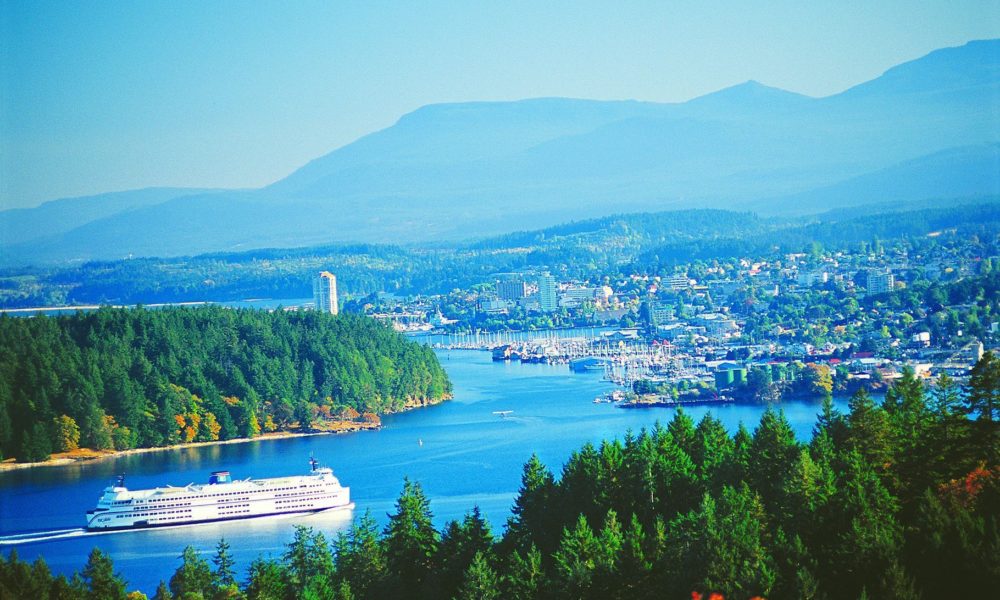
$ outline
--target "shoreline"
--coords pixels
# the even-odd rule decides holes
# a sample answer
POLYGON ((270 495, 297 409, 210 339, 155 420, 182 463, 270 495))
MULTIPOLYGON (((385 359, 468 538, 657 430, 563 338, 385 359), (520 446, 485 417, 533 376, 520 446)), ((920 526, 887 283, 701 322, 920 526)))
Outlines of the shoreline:
POLYGON ((72 453, 56 453, 55 457, 45 461, 24 463, 18 462, 0 462, 0 473, 10 471, 33 468, 65 466, 83 462, 97 461, 135 454, 177 450, 197 447, 267 441, 292 438, 347 433, 376 429, 377 427, 363 425, 355 428, 346 428, 338 430, 323 430, 303 432, 276 432, 264 434, 251 438, 235 438, 228 440, 183 443, 167 446, 104 451, 89 449, 81 449, 74 452, 79 452, 80 456, 59 456, 72 453))
MULTIPOLYGON (((348 423, 350 424, 328 429, 315 429, 308 431, 289 431, 265 433, 252 438, 243 437, 223 440, 183 443, 166 446, 120 450, 96 450, 88 448, 82 448, 75 451, 63 453, 54 453, 47 461, 22 463, 11 460, 0 461, 0 473, 22 469, 63 466, 84 462, 95 461, 127 455, 174 450, 206 446, 244 443, 302 437, 350 433, 381 429, 381 419, 380 419, 374 422, 334 421, 341 424, 348 423)), ((401 410, 390 412, 385 414, 398 414, 416 409, 429 407, 453 399, 453 394, 447 394, 438 401, 408 401, 401 410)))

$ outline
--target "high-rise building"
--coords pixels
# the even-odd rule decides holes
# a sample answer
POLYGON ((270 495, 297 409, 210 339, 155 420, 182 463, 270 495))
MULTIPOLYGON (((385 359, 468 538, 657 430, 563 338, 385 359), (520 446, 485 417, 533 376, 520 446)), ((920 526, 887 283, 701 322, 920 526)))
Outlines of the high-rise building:
POLYGON ((335 315, 338 315, 338 302, 336 276, 330 272, 322 271, 313 280, 313 289, 315 305, 317 310, 335 315))
POLYGON ((538 280, 539 307, 542 312, 553 312, 558 310, 558 301, 556 281, 552 275, 548 273, 543 273, 538 280))
POLYGON ((867 274, 866 286, 868 294, 880 294, 893 291, 894 285, 894 277, 892 273, 887 271, 881 271, 869 270, 867 274))
POLYGON ((504 278, 497 281, 497 294, 500 299, 515 302, 527 296, 527 284, 522 279, 512 278, 504 278))

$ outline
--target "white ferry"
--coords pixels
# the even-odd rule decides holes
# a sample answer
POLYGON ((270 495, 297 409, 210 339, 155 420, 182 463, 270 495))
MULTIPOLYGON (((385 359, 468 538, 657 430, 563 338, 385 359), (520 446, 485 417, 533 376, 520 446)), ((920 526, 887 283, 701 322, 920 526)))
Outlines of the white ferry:
POLYGON ((110 530, 180 525, 293 513, 312 512, 334 509, 350 509, 355 506, 350 500, 348 487, 342 487, 330 468, 318 467, 315 459, 310 459, 311 471, 308 475, 254 480, 254 479, 233 480, 227 470, 212 473, 207 484, 189 484, 183 487, 168 486, 142 490, 130 490, 125 487, 124 476, 119 476, 114 484, 106 488, 95 509, 87 511, 87 530, 110 530))

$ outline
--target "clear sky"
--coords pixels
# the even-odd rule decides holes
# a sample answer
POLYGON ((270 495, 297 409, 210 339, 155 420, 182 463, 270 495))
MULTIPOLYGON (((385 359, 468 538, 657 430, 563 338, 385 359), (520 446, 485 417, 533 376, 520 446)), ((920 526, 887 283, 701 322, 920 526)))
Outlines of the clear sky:
POLYGON ((61 2, 0 0, 0 208, 31 206, 53 198, 151 186, 257 187, 281 178, 303 164, 369 132, 389 126, 403 114, 428 103, 554 96, 678 102, 750 79, 811 96, 826 96, 877 76, 889 67, 941 47, 962 45, 969 40, 1000 37, 1000 4, 995 0, 764 1, 538 2, 402 1, 244 2, 200 1, 140 2, 61 2))

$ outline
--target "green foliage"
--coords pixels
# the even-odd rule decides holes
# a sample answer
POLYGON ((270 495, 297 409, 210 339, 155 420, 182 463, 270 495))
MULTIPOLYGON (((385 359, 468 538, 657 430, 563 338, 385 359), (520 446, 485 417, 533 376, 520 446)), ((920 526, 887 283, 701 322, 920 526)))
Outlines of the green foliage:
POLYGON ((95 547, 91 552, 82 573, 83 579, 86 583, 86 599, 91 600, 124 600, 126 583, 122 578, 114 573, 112 559, 95 547))
MULTIPOLYGON (((766 410, 752 435, 742 424, 731 437, 715 417, 704 417, 695 427, 682 415, 669 425, 582 448, 571 457, 557 480, 535 455, 524 466, 521 486, 505 535, 498 541, 477 507, 439 532, 433 527, 430 505, 419 484, 407 480, 382 533, 367 512, 329 548, 323 534, 300 527, 280 560, 257 559, 250 566, 245 587, 236 586, 225 541, 218 545, 213 570, 189 547, 168 591, 162 584, 157 597, 269 599, 310 598, 604 598, 634 600, 718 593, 728 598, 754 597, 853 600, 860 597, 917 598, 976 597, 1000 585, 1000 465, 982 463, 978 424, 964 413, 966 401, 946 376, 930 392, 908 373, 896 383, 881 406, 863 391, 851 398, 852 413, 841 415, 825 402, 809 445, 797 442, 781 412, 766 410)), ((0 562, 0 593, 11 597, 122 598, 125 585, 114 574, 110 559, 95 550, 81 578, 54 578, 43 563, 23 564, 14 554, 0 562)))
POLYGON ((403 410, 411 401, 440 401, 450 393, 450 383, 431 349, 412 342, 371 319, 348 315, 334 317, 314 312, 232 310, 216 307, 154 309, 106 309, 55 318, 0 318, 0 454, 26 460, 44 460, 52 450, 72 449, 76 443, 96 449, 123 449, 255 435, 266 420, 288 429, 296 422, 308 428, 321 404, 327 412, 349 407, 360 413, 382 413, 403 410))
POLYGON ((296 526, 293 540, 289 545, 284 557, 284 563, 287 567, 289 589, 299 598, 330 598, 334 592, 334 578, 335 568, 332 554, 323 534, 303 526, 296 526))
POLYGON ((986 352, 973 368, 970 374, 964 409, 968 415, 974 415, 982 439, 983 451, 980 456, 991 464, 1000 463, 1000 358, 991 352, 986 352))
POLYGON ((207 561, 200 557, 196 549, 189 545, 184 550, 181 556, 182 563, 171 578, 169 584, 171 593, 177 598, 198 597, 207 599, 212 597, 214 590, 213 575, 207 561))
POLYGON ((459 600, 494 600, 500 598, 499 583, 499 577, 490 565, 483 553, 477 551, 465 573, 465 577, 455 598, 459 600))
POLYGON ((250 564, 248 583, 246 587, 246 595, 249 600, 284 600, 290 591, 288 580, 289 575, 287 566, 277 561, 268 559, 258 558, 250 564))
POLYGON ((216 553, 212 560, 215 567, 213 574, 213 585, 217 588, 223 588, 231 586, 236 583, 236 575, 234 569, 235 562, 230 553, 230 545, 223 539, 220 540, 216 548, 216 553))
POLYGON ((421 593, 433 567, 433 560, 438 549, 439 537, 431 522, 432 517, 428 500, 419 484, 405 479, 403 490, 396 503, 396 512, 389 517, 389 522, 385 529, 385 550, 389 575, 394 585, 393 591, 395 595, 421 593))

